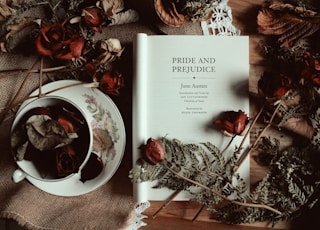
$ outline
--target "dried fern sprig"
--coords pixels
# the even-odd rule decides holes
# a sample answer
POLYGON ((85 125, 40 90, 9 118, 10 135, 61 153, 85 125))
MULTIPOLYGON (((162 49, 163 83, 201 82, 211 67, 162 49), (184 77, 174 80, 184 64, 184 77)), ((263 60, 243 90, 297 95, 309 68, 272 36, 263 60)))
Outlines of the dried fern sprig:
POLYGON ((261 204, 251 203, 247 203, 241 202, 234 200, 230 199, 227 197, 208 187, 190 179, 183 176, 178 173, 170 168, 165 162, 164 160, 161 164, 163 166, 169 171, 178 177, 187 181, 199 187, 209 191, 213 193, 215 195, 233 204, 239 205, 240 206, 257 208, 261 208, 266 209, 270 211, 274 212, 280 215, 282 214, 281 212, 267 205, 261 204))

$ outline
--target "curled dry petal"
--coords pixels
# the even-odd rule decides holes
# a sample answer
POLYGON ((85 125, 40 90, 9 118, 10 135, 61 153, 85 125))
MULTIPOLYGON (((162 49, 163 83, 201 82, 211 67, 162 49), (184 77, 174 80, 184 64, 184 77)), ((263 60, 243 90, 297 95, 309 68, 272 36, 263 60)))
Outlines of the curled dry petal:
POLYGON ((243 111, 239 110, 238 112, 234 111, 229 111, 222 113, 222 114, 221 118, 214 121, 214 124, 217 125, 226 136, 243 135, 249 122, 249 118, 248 117, 243 111))
POLYGON ((141 153, 144 159, 151 164, 157 164, 161 162, 165 159, 165 150, 161 140, 152 139, 150 138, 145 145, 140 146, 141 153))

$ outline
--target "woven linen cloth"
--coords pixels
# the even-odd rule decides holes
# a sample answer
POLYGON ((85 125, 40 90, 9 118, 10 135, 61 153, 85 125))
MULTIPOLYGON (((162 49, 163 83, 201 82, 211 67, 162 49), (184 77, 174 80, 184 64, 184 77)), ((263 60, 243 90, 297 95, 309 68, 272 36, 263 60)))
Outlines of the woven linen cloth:
MULTIPOLYGON (((12 174, 17 167, 11 154, 10 145, 10 127, 18 106, 7 112, 5 117, 0 126, 0 218, 12 219, 16 221, 27 229, 110 229, 115 230, 129 228, 135 219, 134 213, 135 205, 132 195, 132 185, 128 177, 129 171, 132 167, 131 152, 131 129, 132 83, 133 79, 132 70, 132 53, 133 41, 137 33, 142 32, 149 34, 157 34, 157 30, 143 22, 144 16, 138 22, 107 27, 102 34, 98 34, 97 38, 118 38, 125 48, 119 63, 125 79, 125 86, 121 91, 121 95, 117 97, 112 97, 120 112, 124 121, 126 130, 126 148, 122 162, 118 170, 109 182, 94 191, 80 196, 70 197, 62 197, 49 194, 34 186, 26 180, 16 184, 12 180, 12 174)), ((5 73, 0 73, 0 110, 4 111, 19 90, 18 100, 26 96, 39 87, 39 74, 31 74, 23 84, 23 79, 28 75, 24 73, 14 74, 5 73)), ((0 70, 11 69, 31 69, 34 64, 34 69, 39 69, 39 56, 25 56, 14 54, 0 54, 0 70)), ((158 28, 168 34, 202 34, 200 23, 191 23, 181 28, 172 28, 164 25, 160 22, 156 22, 158 28)), ((44 75, 43 83, 53 80, 44 75)))

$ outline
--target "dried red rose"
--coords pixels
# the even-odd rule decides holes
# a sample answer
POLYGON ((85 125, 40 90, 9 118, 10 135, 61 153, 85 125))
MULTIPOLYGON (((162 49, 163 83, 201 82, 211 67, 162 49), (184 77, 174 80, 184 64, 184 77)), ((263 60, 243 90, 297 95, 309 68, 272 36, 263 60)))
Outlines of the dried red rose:
POLYGON ((306 81, 310 82, 316 86, 320 86, 320 65, 319 60, 318 60, 315 58, 313 56, 310 52, 306 52, 303 57, 305 66, 304 66, 302 71, 301 74, 302 79, 306 80, 306 81))
POLYGON ((243 135, 244 135, 246 129, 249 122, 249 118, 248 117, 243 111, 239 110, 238 112, 234 111, 229 111, 222 113, 221 119, 214 120, 214 124, 218 126, 226 136, 243 135))
POLYGON ((116 95, 116 96, 120 95, 119 89, 123 87, 124 87, 124 80, 121 74, 115 71, 107 71, 98 79, 99 83, 99 87, 101 91, 107 94, 109 94, 116 95))
POLYGON ((57 173, 59 177, 63 177, 71 174, 72 173, 77 172, 77 171, 79 167, 79 162, 77 157, 75 151, 71 145, 67 145, 65 146, 60 148, 56 150, 56 161, 57 173))
POLYGON ((258 88, 260 93, 267 97, 280 97, 286 95, 288 91, 292 88, 292 80, 288 77, 287 76, 266 71, 261 77, 258 82, 258 88))
POLYGON ((149 138, 151 139, 148 139, 147 144, 140 146, 140 148, 143 158, 149 163, 154 165, 158 163, 159 163, 165 159, 165 150, 163 145, 161 142, 161 140, 157 140, 153 139, 149 138))
POLYGON ((36 38, 35 43, 37 51, 40 55, 45 56, 51 56, 63 60, 71 60, 74 58, 79 58, 83 51, 85 43, 84 39, 77 34, 71 34, 60 24, 55 24, 48 26, 40 28, 40 35, 36 38))
POLYGON ((104 21, 104 14, 103 9, 102 9, 98 7, 94 6, 92 7, 88 7, 82 10, 82 15, 85 25, 89 27, 91 30, 102 33, 102 24, 104 21))

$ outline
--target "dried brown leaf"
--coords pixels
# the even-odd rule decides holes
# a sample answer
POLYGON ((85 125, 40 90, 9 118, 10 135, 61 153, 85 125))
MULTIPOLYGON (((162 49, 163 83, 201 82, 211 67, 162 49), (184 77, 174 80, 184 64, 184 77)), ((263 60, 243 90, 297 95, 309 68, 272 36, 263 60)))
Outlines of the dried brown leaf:
POLYGON ((51 150, 71 143, 74 138, 77 138, 77 135, 72 135, 68 134, 64 128, 56 121, 52 119, 46 115, 33 115, 28 119, 26 123, 27 135, 30 142, 37 149, 41 151, 51 150))
POLYGON ((257 21, 258 27, 259 32, 266 35, 279 35, 279 40, 282 44, 282 46, 290 46, 296 43, 296 42, 313 34, 320 29, 320 16, 315 12, 309 10, 305 10, 286 4, 278 5, 271 5, 263 8, 259 13, 257 17, 257 21))
POLYGON ((113 144, 112 139, 108 131, 104 129, 101 129, 97 128, 93 130, 93 150, 97 152, 104 152, 104 151, 109 149, 113 144))

